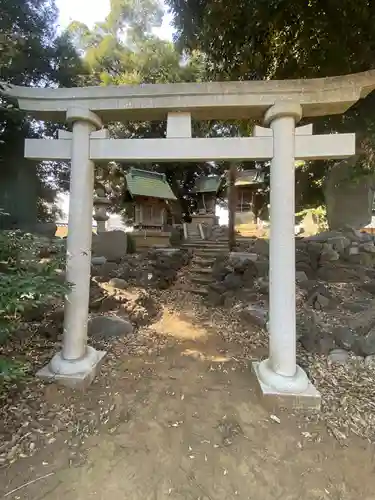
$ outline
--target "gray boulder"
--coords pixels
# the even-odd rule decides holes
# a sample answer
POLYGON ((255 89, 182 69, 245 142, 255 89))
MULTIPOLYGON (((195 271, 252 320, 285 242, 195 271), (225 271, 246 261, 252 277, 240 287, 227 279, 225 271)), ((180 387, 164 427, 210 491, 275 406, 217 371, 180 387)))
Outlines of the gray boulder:
POLYGON ((255 325, 261 328, 266 328, 268 319, 268 310, 259 306, 255 305, 249 305, 241 309, 239 313, 239 317, 244 321, 253 325, 255 325))
POLYGON ((88 335, 94 338, 99 340, 103 340, 114 337, 121 337, 126 336, 132 334, 134 330, 132 324, 128 320, 115 316, 97 316, 90 318, 88 324, 88 335))
POLYGON ((118 230, 114 230, 116 231, 111 231, 100 233, 96 235, 93 234, 92 245, 92 253, 94 257, 99 256, 105 257, 107 261, 114 262, 120 262, 122 258, 126 255, 127 251, 127 235, 124 231, 118 230))

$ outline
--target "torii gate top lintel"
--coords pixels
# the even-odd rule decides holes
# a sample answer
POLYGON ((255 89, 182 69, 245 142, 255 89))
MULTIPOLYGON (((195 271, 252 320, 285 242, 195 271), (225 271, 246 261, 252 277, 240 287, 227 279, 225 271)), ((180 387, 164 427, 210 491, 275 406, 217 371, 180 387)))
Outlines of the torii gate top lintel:
POLYGON ((322 116, 343 113, 358 100, 367 96, 375 87, 375 69, 365 72, 342 76, 312 79, 195 83, 156 84, 67 88, 50 88, 22 87, 3 84, 6 93, 18 100, 20 108, 31 113, 36 118, 62 122, 66 122, 66 111, 72 106, 90 110, 98 115, 103 122, 127 120, 156 120, 165 119, 168 112, 183 111, 191 113, 192 118, 204 120, 219 119, 262 118, 264 114, 276 101, 295 101, 301 104, 304 117, 322 116))

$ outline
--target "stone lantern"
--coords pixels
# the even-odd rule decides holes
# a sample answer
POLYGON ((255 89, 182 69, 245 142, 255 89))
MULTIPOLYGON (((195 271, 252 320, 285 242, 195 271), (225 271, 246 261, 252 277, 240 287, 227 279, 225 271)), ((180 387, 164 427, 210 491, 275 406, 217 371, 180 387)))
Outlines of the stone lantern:
POLYGON ((94 219, 97 223, 97 233, 101 233, 106 231, 106 223, 109 218, 107 214, 107 208, 111 203, 106 196, 105 189, 102 187, 97 188, 95 193, 96 195, 93 202, 94 206, 94 219))

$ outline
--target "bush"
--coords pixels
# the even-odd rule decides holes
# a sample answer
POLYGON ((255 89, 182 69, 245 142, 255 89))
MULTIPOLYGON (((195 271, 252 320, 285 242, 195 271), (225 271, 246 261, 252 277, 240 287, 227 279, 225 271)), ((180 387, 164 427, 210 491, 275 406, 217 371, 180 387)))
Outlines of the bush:
POLYGON ((127 254, 132 254, 136 253, 136 243, 134 238, 128 233, 127 234, 127 254))
POLYGON ((54 298, 63 297, 69 290, 69 284, 62 283, 58 272, 64 265, 63 245, 55 244, 49 246, 49 258, 40 258, 43 249, 45 254, 46 241, 29 234, 25 234, 18 231, 0 231, 0 342, 4 342, 12 332, 18 328, 26 313, 31 310, 47 304, 54 298))

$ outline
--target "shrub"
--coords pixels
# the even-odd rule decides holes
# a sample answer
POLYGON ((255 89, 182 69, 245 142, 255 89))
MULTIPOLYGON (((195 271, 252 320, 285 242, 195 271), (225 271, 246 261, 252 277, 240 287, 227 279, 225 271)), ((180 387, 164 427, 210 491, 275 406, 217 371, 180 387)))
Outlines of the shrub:
POLYGON ((44 259, 40 258, 42 248, 46 246, 45 240, 29 234, 25 234, 18 231, 0 231, 0 342, 4 342, 11 333, 17 328, 27 312, 48 303, 54 298, 63 297, 69 289, 69 285, 62 282, 58 272, 64 264, 63 245, 55 244, 49 246, 50 256, 44 259))

